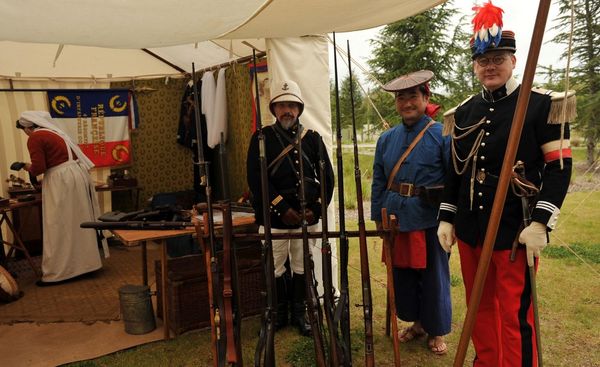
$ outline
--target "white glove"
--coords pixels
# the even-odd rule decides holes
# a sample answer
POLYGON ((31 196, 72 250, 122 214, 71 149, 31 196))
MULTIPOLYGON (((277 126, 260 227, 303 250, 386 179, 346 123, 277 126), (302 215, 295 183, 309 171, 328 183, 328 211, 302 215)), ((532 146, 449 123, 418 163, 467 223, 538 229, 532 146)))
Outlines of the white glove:
POLYGON ((519 243, 525 244, 527 252, 527 258, 528 266, 534 266, 534 257, 539 257, 541 250, 545 248, 547 244, 547 240, 546 225, 534 221, 530 225, 523 229, 519 236, 519 243))
POLYGON ((448 222, 440 221, 437 232, 437 235, 441 246, 445 252, 450 253, 451 249, 454 244, 456 240, 455 234, 454 225, 448 222))

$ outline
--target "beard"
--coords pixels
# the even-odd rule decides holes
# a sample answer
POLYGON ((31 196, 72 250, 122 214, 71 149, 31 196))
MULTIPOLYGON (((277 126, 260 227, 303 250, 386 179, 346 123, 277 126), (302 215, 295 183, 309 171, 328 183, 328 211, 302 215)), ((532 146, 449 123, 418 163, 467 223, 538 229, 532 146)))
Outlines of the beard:
POLYGON ((288 130, 296 123, 297 119, 294 117, 290 115, 283 115, 279 120, 280 123, 282 127, 286 130, 288 130))

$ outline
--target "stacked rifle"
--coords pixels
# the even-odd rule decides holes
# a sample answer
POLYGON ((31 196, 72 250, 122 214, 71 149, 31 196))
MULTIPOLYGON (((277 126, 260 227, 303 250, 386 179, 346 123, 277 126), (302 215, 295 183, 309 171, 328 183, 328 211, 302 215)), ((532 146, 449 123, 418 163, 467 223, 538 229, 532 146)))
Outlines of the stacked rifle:
MULTIPOLYGON (((354 97, 351 93, 355 180, 358 208, 358 231, 346 230, 345 217, 342 147, 337 60, 337 52, 334 52, 337 150, 339 231, 329 231, 328 227, 325 158, 321 142, 319 154, 319 177, 321 181, 322 231, 309 232, 305 209, 304 168, 300 162, 300 196, 302 220, 302 233, 271 233, 268 193, 268 179, 265 137, 262 129, 257 77, 254 81, 256 112, 255 118, 258 138, 263 213, 254 213, 263 217, 264 233, 233 233, 232 206, 229 197, 225 144, 222 137, 219 151, 223 197, 223 201, 213 204, 208 162, 204 159, 200 121, 200 112, 194 65, 192 69, 194 108, 196 124, 197 158, 201 179, 201 186, 205 187, 206 203, 195 206, 203 215, 203 226, 196 226, 199 241, 202 245, 207 273, 211 328, 211 348, 214 366, 243 366, 241 347, 241 321, 238 280, 236 269, 233 242, 262 240, 261 253, 266 289, 258 343, 255 350, 254 366, 276 367, 275 354, 275 321, 277 316, 272 241, 276 239, 303 239, 304 273, 306 277, 306 300, 315 352, 315 366, 352 366, 352 350, 350 336, 350 300, 348 276, 349 238, 358 237, 360 246, 362 303, 365 333, 364 344, 364 365, 374 366, 373 328, 372 323, 373 314, 367 244, 366 237, 378 237, 384 234, 380 231, 366 231, 362 202, 361 172, 359 166, 354 109, 354 97), (309 242, 311 238, 321 238, 322 274, 324 294, 319 296, 309 242), (333 281, 331 238, 340 238, 340 287, 338 292, 333 281), (223 212, 222 233, 216 233, 213 215, 214 208, 223 212), (216 255, 216 242, 220 238, 223 245, 222 265, 218 263, 216 255), (223 272, 222 281, 219 276, 219 269, 223 272)), ((175 229, 195 225, 188 221, 175 222, 171 221, 127 221, 123 222, 84 222, 81 227, 101 229, 175 229)), ((296 139, 295 147, 302 157, 302 139, 296 139)), ((348 65, 351 79, 350 49, 348 44, 348 65)), ((253 51, 254 71, 256 76, 256 50, 253 51)), ((334 51, 336 46, 334 33, 334 51)))

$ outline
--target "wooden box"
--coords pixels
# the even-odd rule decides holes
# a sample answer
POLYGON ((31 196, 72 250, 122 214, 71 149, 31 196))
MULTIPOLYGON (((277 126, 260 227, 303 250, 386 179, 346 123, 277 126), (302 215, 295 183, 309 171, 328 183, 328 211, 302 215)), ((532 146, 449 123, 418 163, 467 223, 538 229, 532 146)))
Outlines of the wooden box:
MULTIPOLYGON (((187 331, 210 326, 210 314, 206 273, 203 255, 189 255, 168 260, 167 298, 169 303, 169 316, 170 328, 177 335, 187 331)), ((263 295, 265 288, 264 276, 260 259, 260 245, 237 250, 237 259, 240 295, 241 313, 243 317, 259 314, 263 308, 263 295)), ((161 266, 159 259, 155 263, 155 269, 157 289, 157 315, 162 318, 161 266)), ((223 286, 221 270, 219 286, 223 286)), ((222 264, 220 257, 219 253, 219 264, 222 264)), ((222 294, 222 287, 218 292, 222 294)))

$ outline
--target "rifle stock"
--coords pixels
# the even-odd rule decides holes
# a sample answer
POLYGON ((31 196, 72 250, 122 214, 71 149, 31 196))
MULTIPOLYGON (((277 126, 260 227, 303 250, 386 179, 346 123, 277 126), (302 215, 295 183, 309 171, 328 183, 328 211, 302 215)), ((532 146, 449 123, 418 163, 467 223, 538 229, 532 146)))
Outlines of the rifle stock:
POLYGON ((227 166, 226 151, 223 132, 221 132, 219 151, 219 158, 220 162, 223 199, 222 203, 223 227, 223 289, 224 315, 225 319, 227 342, 226 357, 228 364, 243 366, 242 358, 240 334, 240 328, 241 318, 239 314, 239 294, 235 286, 235 282, 237 279, 237 268, 235 265, 235 259, 232 236, 233 230, 233 224, 231 203, 229 199, 229 195, 227 175, 227 166))
POLYGON ((366 232, 363 208, 361 174, 359 163, 357 140, 354 99, 352 84, 352 71, 351 62, 349 41, 347 41, 347 48, 350 88, 350 96, 352 116, 353 143, 354 149, 354 168, 357 199, 360 256, 361 266, 361 279, 363 302, 363 309, 365 333, 365 365, 371 367, 375 365, 374 358, 373 334, 372 317, 372 297, 370 281, 370 274, 368 258, 368 251, 366 239, 366 232))

